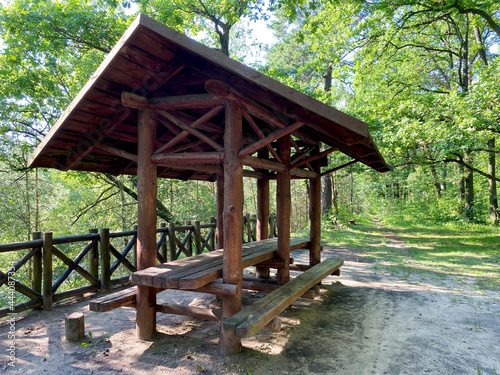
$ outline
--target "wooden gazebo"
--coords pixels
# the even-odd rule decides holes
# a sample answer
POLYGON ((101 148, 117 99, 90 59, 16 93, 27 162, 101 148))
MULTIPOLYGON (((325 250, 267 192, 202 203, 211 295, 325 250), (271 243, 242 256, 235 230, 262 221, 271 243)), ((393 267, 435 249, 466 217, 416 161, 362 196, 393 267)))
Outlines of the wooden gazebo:
MULTIPOLYGON (((331 152, 341 152, 351 157, 353 162, 361 162, 381 173, 390 170, 371 138, 366 124, 294 90, 178 33, 146 16, 140 14, 31 156, 28 166, 110 173, 114 175, 131 174, 138 176, 138 270, 144 270, 156 267, 156 185, 158 177, 192 180, 216 181, 218 210, 218 248, 223 250, 221 270, 223 283, 234 287, 232 293, 223 293, 222 322, 241 310, 241 287, 244 263, 242 259, 242 214, 243 176, 257 178, 258 220, 258 241, 268 238, 267 222, 269 214, 269 179, 277 179, 277 204, 278 234, 276 251, 271 256, 281 263, 277 270, 278 284, 286 284, 289 280, 290 238, 291 178, 310 179, 310 265, 320 264, 321 215, 320 210, 321 176, 332 171, 321 171, 321 160, 331 152), (327 146, 325 151, 320 151, 320 143, 327 146)), ((149 338, 155 333, 156 305, 156 287, 146 283, 137 287, 137 330, 139 338, 149 338)), ((222 353, 239 352, 239 336, 222 325, 220 345, 222 353)))

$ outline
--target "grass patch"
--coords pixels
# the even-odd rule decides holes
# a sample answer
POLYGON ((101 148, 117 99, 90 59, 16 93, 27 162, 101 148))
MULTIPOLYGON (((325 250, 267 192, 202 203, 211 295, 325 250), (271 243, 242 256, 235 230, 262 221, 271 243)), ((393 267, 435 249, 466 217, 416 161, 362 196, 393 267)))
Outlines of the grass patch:
POLYGON ((448 224, 425 224, 382 219, 382 226, 375 224, 374 218, 366 217, 357 221, 358 225, 335 228, 328 226, 323 227, 323 241, 327 242, 328 246, 344 248, 354 251, 361 256, 371 258, 376 264, 376 269, 382 269, 406 278, 415 274, 424 274, 436 280, 451 276, 456 277, 458 282, 468 279, 472 279, 478 288, 500 291, 500 228, 482 225, 448 224))

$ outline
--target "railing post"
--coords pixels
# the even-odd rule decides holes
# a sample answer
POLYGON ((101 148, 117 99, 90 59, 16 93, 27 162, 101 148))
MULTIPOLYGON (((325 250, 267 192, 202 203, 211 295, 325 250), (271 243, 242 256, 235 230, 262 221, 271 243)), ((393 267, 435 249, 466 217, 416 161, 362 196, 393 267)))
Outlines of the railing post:
MULTIPOLYGON (((160 250, 159 248, 160 254, 166 261, 167 257, 167 253, 166 238, 165 238, 160 245, 160 250)), ((160 224, 160 228, 166 228, 167 226, 168 225, 164 222, 163 222, 161 223, 160 224)), ((163 232, 160 233, 160 239, 163 235, 163 232)))
POLYGON ((175 239, 175 223, 171 221, 168 225, 169 235, 169 245, 170 257, 170 261, 174 261, 176 259, 176 255, 177 247, 175 239))
MULTIPOLYGON (((133 247, 133 255, 132 253, 133 263, 134 266, 137 270, 137 233, 136 234, 136 241, 133 247)), ((137 232, 138 229, 138 227, 139 226, 135 225, 133 226, 133 230, 137 232)))
MULTIPOLYGON (((188 236, 189 236, 187 241, 186 244, 186 249, 187 249, 189 254, 192 255, 193 255, 193 250, 191 233, 189 229, 185 231, 185 235, 188 236)), ((190 226, 192 225, 190 220, 186 220, 185 222, 185 226, 190 226)))
POLYGON ((251 229, 251 216, 248 212, 246 215, 246 225, 247 243, 252 242, 251 229))
POLYGON ((216 218, 213 216, 210 217, 210 222, 212 225, 213 223, 215 227, 213 231, 211 230, 212 235, 211 236, 209 240, 209 243, 212 249, 215 249, 216 230, 216 218))
POLYGON ((109 292, 111 288, 111 281, 110 258, 110 245, 109 228, 104 228, 100 230, 100 237, 101 247, 100 251, 101 259, 101 291, 105 292, 109 292))
MULTIPOLYGON (((99 259, 98 240, 93 247, 90 250, 88 254, 89 269, 89 273, 94 277, 99 280, 99 259)), ((89 229, 89 233, 91 234, 98 233, 98 229, 89 229)))
MULTIPOLYGON (((42 294, 42 274, 43 276, 42 267, 42 246, 38 247, 38 251, 34 254, 33 259, 33 275, 32 286, 33 290, 38 293, 42 294)), ((32 232, 32 239, 35 240, 42 239, 42 232, 32 232)))
POLYGON ((52 309, 53 296, 52 289, 52 238, 52 232, 45 232, 43 240, 43 279, 43 309, 46 311, 51 311, 52 309))
POLYGON ((195 247, 195 251, 196 255, 200 254, 202 253, 202 249, 201 247, 202 245, 201 228, 200 224, 201 225, 199 220, 195 220, 194 223, 194 229, 195 247))

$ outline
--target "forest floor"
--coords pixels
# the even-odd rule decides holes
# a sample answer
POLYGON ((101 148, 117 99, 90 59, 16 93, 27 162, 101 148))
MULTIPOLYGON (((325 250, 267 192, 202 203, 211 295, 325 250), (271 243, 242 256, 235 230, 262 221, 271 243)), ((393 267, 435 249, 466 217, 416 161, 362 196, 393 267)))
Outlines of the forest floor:
MULTIPOLYGON (((174 375, 195 374, 215 375, 222 374, 268 375, 301 374, 500 374, 500 292, 475 287, 473 278, 466 282, 451 277, 430 278, 420 274, 401 277, 384 272, 362 249, 352 247, 325 248, 322 257, 344 257, 341 277, 331 276, 323 280, 321 292, 314 301, 300 299, 281 315, 283 324, 280 332, 262 331, 252 338, 242 340, 243 352, 230 358, 218 355, 218 325, 214 322, 202 322, 185 317, 158 314, 158 335, 154 340, 142 341, 135 338, 134 309, 121 308, 105 313, 88 312, 88 300, 55 306, 52 312, 39 312, 26 314, 16 322, 15 362, 13 367, 8 365, 8 323, 0 324, 0 369, 9 374, 170 374, 174 375), (85 313, 86 344, 67 342, 64 337, 64 316, 76 311, 85 313)), ((163 301, 202 306, 216 306, 217 302, 210 296, 176 291, 166 291, 159 296, 163 301)), ((395 232, 385 231, 383 245, 395 252, 404 251, 406 245, 395 232)), ((306 263, 307 253, 293 252, 296 263, 306 263)), ((251 303, 262 294, 245 293, 243 303, 251 303)))

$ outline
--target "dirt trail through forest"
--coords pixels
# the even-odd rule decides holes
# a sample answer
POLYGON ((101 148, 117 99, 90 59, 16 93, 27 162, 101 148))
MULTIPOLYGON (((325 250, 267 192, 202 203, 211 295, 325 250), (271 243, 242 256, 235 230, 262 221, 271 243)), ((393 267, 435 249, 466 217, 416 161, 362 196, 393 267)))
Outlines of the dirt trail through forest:
MULTIPOLYGON (((141 374, 250 374, 254 375, 305 374, 500 374, 500 294, 496 292, 480 292, 470 285, 458 284, 451 278, 435 281, 412 276, 406 280, 375 271, 375 266, 353 249, 324 249, 323 257, 343 257, 346 261, 340 277, 325 278, 320 296, 313 300, 298 300, 289 311, 282 313, 283 329, 279 332, 262 331, 253 338, 243 340, 244 351, 240 354, 226 359, 218 354, 218 325, 213 322, 203 322, 183 317, 158 314, 158 337, 150 341, 140 341, 135 338, 134 309, 122 308, 106 313, 88 312, 88 300, 55 307, 53 311, 29 314, 16 322, 15 367, 8 366, 8 324, 0 325, 0 369, 9 374, 141 374), (75 311, 85 312, 86 332, 92 332, 92 338, 87 337, 88 346, 67 342, 64 337, 64 317, 75 311)), ((209 296, 177 291, 166 291, 160 295, 164 301, 203 306, 215 306, 217 302, 209 296)), ((386 233, 387 244, 397 251, 406 245, 392 233, 386 233)), ((250 303, 262 295, 246 292, 243 303, 250 303)), ((293 252, 297 262, 305 262, 307 253, 293 252)))

